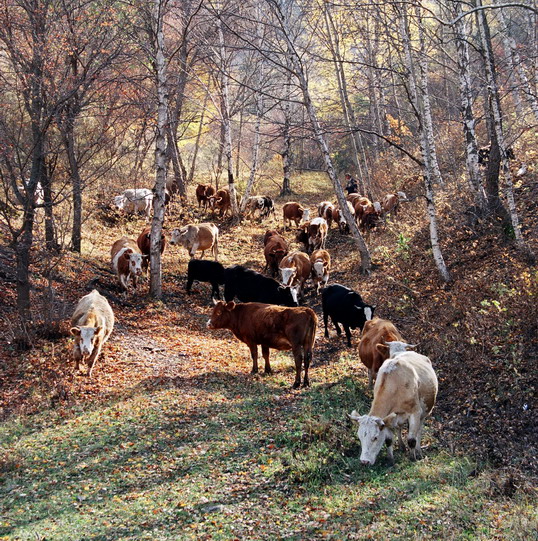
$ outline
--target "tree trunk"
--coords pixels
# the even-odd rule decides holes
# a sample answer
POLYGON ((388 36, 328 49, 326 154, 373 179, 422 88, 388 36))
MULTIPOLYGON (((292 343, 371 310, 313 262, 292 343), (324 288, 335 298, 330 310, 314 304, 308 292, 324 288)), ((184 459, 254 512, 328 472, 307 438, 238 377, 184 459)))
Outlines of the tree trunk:
POLYGON ((238 220, 239 214, 233 168, 233 152, 231 123, 229 101, 228 76, 226 72, 227 63, 223 28, 222 27, 222 15, 220 11, 217 15, 217 19, 219 43, 219 51, 221 75, 221 87, 222 97, 221 101, 222 107, 221 114, 222 124, 224 132, 224 153, 226 158, 226 162, 228 181, 228 188, 230 195, 232 214, 234 220, 238 220))
POLYGON ((155 150, 156 179, 154 188, 153 209, 153 217, 150 236, 150 295, 155 298, 162 298, 161 237, 164 218, 164 193, 166 182, 166 133, 168 118, 167 73, 167 68, 164 53, 164 38, 163 25, 165 1, 161 0, 154 0, 152 26, 155 30, 155 41, 154 45, 155 55, 155 71, 157 98, 157 124, 155 150))
MULTIPOLYGON (((513 190, 513 185, 509 162, 507 154, 507 146, 505 142, 502 123, 502 112, 500 102, 499 92, 496 79, 496 71, 490 34, 488 21, 484 10, 479 10, 477 14, 478 26, 483 49, 488 93, 493 123, 493 127, 500 157, 503 173, 505 185, 505 195, 508 203, 509 213, 513 235, 519 248, 530 260, 534 260, 534 255, 525 242, 521 232, 513 190)), ((477 5, 482 6, 481 0, 477 0, 477 5)), ((490 155, 490 160, 493 149, 493 140, 490 155)))
MULTIPOLYGON (((431 140, 426 133, 424 118, 426 112, 424 106, 424 98, 427 93, 427 81, 423 72, 421 79, 420 94, 417 90, 416 76, 407 19, 407 7, 403 4, 400 21, 401 33, 404 49, 410 99, 418 119, 421 149, 424 165, 424 178, 430 234, 430 239, 434 261, 442 278, 446 283, 451 279, 442 254, 439 242, 433 184, 432 180, 435 176, 435 167, 432 162, 432 152, 430 146, 431 140)), ((425 71, 425 66, 421 66, 421 71, 425 71)))
POLYGON ((40 183, 43 190, 43 206, 45 213, 45 243, 47 251, 55 253, 59 251, 59 246, 57 240, 54 216, 53 201, 51 183, 51 178, 48 172, 44 156, 41 171, 42 174, 40 183))
POLYGON ((190 169, 188 177, 188 184, 192 183, 194 176, 196 164, 197 157, 199 149, 201 136, 203 128, 205 112, 209 95, 209 82, 208 87, 206 95, 205 95, 201 114, 197 133, 195 141, 195 145, 192 158, 190 169))
POLYGON ((307 81, 301 61, 296 52, 292 42, 288 22, 280 3, 276 1, 275 6, 281 27, 283 36, 287 46, 287 53, 290 59, 294 74, 298 80, 303 96, 304 104, 325 162, 327 173, 333 185, 338 202, 348 224, 352 235, 355 239, 357 243, 361 258, 361 265, 360 269, 362 273, 368 273, 371 268, 371 257, 367 246, 358 228, 357 224, 349 210, 343 189, 336 175, 330 155, 329 149, 326 142, 311 99, 307 81))
MULTIPOLYGON (((455 25, 454 33, 456 38, 457 60, 459 75, 460 91, 461 103, 460 108, 464 133, 466 144, 466 163, 467 167, 469 184, 474 195, 477 208, 482 212, 486 209, 486 195, 480 179, 480 173, 478 165, 478 147, 475 128, 476 124, 473 109, 473 93, 471 81, 469 49, 468 41, 469 37, 467 29, 467 23, 465 18, 461 18, 455 25)), ((454 7, 453 13, 456 17, 463 13, 462 4, 459 0, 454 7)))
POLYGON ((291 148, 290 121, 291 107, 288 100, 284 105, 284 115, 283 138, 283 150, 281 154, 282 158, 283 176, 283 184, 280 192, 280 196, 285 196, 293 194, 291 187, 291 163, 292 165, 291 148))

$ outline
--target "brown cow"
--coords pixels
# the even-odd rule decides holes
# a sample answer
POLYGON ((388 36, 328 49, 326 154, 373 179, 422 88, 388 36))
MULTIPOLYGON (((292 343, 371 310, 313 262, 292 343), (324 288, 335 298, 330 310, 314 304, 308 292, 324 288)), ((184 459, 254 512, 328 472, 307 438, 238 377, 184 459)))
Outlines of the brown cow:
MULTIPOLYGON (((137 244, 142 254, 146 256, 142 262, 142 267, 143 271, 147 273, 149 265, 150 259, 150 238, 151 226, 147 226, 140 234, 137 240, 137 244)), ((161 246, 160 250, 161 254, 164 252, 166 245, 166 240, 165 233, 161 231, 161 246)))
POLYGON ((378 345, 383 346, 386 342, 393 341, 402 341, 402 337, 396 328, 390 321, 379 318, 375 318, 366 322, 362 331, 362 337, 359 346, 358 352, 361 360, 368 369, 369 386, 372 386, 373 380, 375 380, 380 367, 389 356, 388 348, 382 347, 378 347, 378 345))
POLYGON ((304 286, 311 273, 311 263, 308 255, 302 252, 293 252, 282 259, 280 263, 280 270, 282 278, 282 282, 284 286, 289 286, 294 301, 298 304, 299 298, 304 298, 304 286))
POLYGON ((327 223, 328 229, 330 229, 334 217, 335 205, 329 201, 322 201, 318 206, 318 216, 324 218, 327 223))
POLYGON ((310 213, 309 209, 304 209, 299 203, 295 202, 287 202, 283 207, 283 218, 285 229, 287 221, 291 227, 291 221, 295 222, 296 227, 298 227, 301 220, 305 221, 309 220, 310 213))
POLYGON ((400 200, 397 193, 392 193, 384 196, 381 202, 382 208, 385 214, 391 213, 396 217, 400 203, 400 200))
POLYGON ((230 193, 227 188, 222 188, 217 191, 215 195, 208 198, 209 206, 214 213, 217 208, 219 211, 219 217, 221 218, 225 215, 230 211, 231 213, 231 202, 230 193))
POLYGON ((317 217, 310 221, 302 223, 296 237, 297 242, 300 242, 304 244, 307 253, 320 248, 324 248, 328 229, 326 221, 322 218, 317 217))
MULTIPOLYGON (((337 224, 341 233, 349 233, 349 226, 346 221, 344 215, 341 211, 339 207, 336 207, 333 213, 333 219, 337 224)), ((353 205, 349 201, 345 201, 352 216, 354 216, 355 212, 353 205)), ((353 195, 358 195, 356 194, 350 194, 353 195)))
POLYGON ((316 293, 319 294, 321 286, 325 287, 328 282, 331 262, 330 255, 326 250, 321 249, 319 250, 315 250, 310 257, 312 267, 311 269, 313 282, 316 288, 316 293))
POLYGON ((280 263, 289 250, 287 242, 277 231, 272 230, 266 232, 264 239, 264 254, 266 262, 265 272, 269 271, 271 276, 273 277, 277 276, 280 263))
POLYGON ((230 329, 235 336, 249 347, 253 363, 252 368, 252 374, 258 373, 258 345, 262 346, 262 355, 265 361, 265 373, 272 373, 269 358, 271 348, 279 350, 292 350, 295 362, 296 374, 293 389, 298 388, 301 383, 301 370, 304 360, 304 370, 303 387, 309 386, 308 371, 312 357, 312 353, 315 340, 318 319, 314 311, 306 307, 292 308, 260 303, 240 303, 220 301, 216 303, 212 314, 206 325, 211 329, 230 329))
POLYGON ((137 286, 137 278, 142 275, 142 260, 148 257, 142 255, 135 241, 126 237, 123 237, 114 243, 111 249, 111 258, 113 269, 117 275, 120 285, 127 291, 131 280, 135 290, 137 286))
POLYGON ((206 250, 211 250, 216 260, 218 259, 218 241, 219 231, 217 226, 212 223, 202 223, 200 224, 188 224, 179 229, 174 229, 171 235, 170 244, 174 245, 178 244, 184 246, 189 252, 190 257, 194 258, 196 251, 202 251, 202 258, 206 250))
POLYGON ((199 208, 202 204, 204 208, 208 208, 207 207, 209 201, 209 198, 215 194, 215 188, 209 184, 199 184, 196 189, 196 196, 199 208))

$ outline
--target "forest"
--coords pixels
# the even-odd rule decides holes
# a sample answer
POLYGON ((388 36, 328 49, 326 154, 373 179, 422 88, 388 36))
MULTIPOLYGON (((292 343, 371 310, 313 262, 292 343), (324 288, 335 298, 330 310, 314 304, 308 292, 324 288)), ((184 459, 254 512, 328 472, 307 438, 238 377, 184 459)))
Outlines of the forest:
POLYGON ((0 539, 538 539, 538 369, 538 166, 538 5, 536 0, 258 0, 0 0, 0 539), (388 381, 409 389, 398 369, 407 363, 426 363, 434 398, 425 398, 424 371, 411 370, 416 397, 375 415, 388 381), (368 465, 365 426, 373 418, 384 446, 368 465), (367 349, 374 323, 395 330, 367 349), (240 332, 222 319, 243 313, 240 332), (403 422, 403 448, 391 444, 400 426, 403 422), (258 373, 258 344, 265 364, 258 373), (418 429, 412 411, 423 411, 418 429))

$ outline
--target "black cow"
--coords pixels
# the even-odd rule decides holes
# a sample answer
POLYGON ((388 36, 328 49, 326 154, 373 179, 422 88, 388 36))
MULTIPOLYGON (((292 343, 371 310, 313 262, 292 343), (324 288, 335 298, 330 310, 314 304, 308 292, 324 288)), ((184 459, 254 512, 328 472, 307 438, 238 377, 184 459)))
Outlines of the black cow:
POLYGON ((260 196, 263 200, 263 206, 260 210, 260 217, 263 218, 268 217, 271 213, 275 213, 274 203, 271 197, 267 196, 260 196))
POLYGON ((375 307, 364 303, 359 293, 351 289, 339 284, 333 284, 322 291, 322 305, 325 330, 325 337, 329 338, 328 327, 328 318, 330 317, 336 329, 338 336, 342 335, 338 323, 342 324, 346 334, 348 346, 351 347, 351 337, 350 328, 363 328, 366 321, 372 319, 375 307))
POLYGON ((225 270, 222 264, 216 261, 191 259, 188 265, 188 273, 186 290, 189 294, 192 285, 195 280, 201 282, 209 282, 212 286, 212 297, 215 297, 220 300, 219 284, 224 284, 224 274, 225 270))
POLYGON ((290 288, 281 286, 277 281, 273 279, 239 265, 231 267, 224 270, 224 296, 226 301, 231 301, 236 297, 243 302, 255 302, 280 305, 291 307, 297 307, 298 305, 293 299, 290 288))

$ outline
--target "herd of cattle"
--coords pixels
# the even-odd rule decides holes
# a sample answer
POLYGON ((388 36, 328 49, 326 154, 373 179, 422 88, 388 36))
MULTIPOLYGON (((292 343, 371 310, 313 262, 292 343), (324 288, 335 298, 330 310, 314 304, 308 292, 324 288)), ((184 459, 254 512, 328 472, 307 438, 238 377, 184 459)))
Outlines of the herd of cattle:
MULTIPOLYGON (((284 231, 293 221, 297 228, 296 241, 304 243, 305 251, 291 251, 284 235, 275 230, 268 230, 263 238, 266 275, 240 265, 225 268, 218 260, 219 228, 213 223, 188 224, 171 232, 169 243, 186 247, 191 258, 188 265, 186 290, 190 292, 194 280, 211 284, 214 307, 206 326, 211 329, 227 329, 248 346, 252 360, 252 373, 258 373, 258 346, 260 346, 266 373, 271 373, 270 349, 291 350, 295 361, 295 377, 293 388, 310 385, 308 375, 319 321, 313 309, 298 304, 305 299, 306 281, 312 280, 316 294, 321 293, 325 337, 329 339, 328 322, 330 318, 339 337, 345 331, 347 345, 351 347, 351 329, 360 329, 362 334, 358 350, 361 362, 367 367, 370 387, 375 380, 373 403, 369 414, 360 416, 354 410, 349 417, 359 423, 358 435, 362 446, 361 463, 373 465, 384 441, 387 445, 389 461, 393 461, 392 436, 395 429, 402 445, 401 427, 409 422, 408 443, 412 458, 421 458, 420 440, 424 420, 434 407, 437 391, 437 380, 429 358, 412 351, 391 321, 374 317, 375 306, 365 303, 359 293, 341 284, 328 284, 331 267, 331 257, 325 246, 328 232, 333 222, 344 232, 345 224, 336 205, 324 200, 318 207, 318 217, 310 219, 310 211, 294 201, 283 205, 284 231), (215 260, 193 259, 197 251, 210 251, 215 260), (220 285, 224 285, 224 300, 220 300, 220 285)), ((114 328, 114 315, 106 298, 95 290, 79 301, 71 321, 71 334, 75 336, 74 351, 75 368, 79 370, 81 361, 86 362, 90 377, 102 347, 114 328)), ((123 237, 114 243, 111 250, 111 264, 121 287, 126 293, 149 268, 150 227, 145 227, 136 240, 123 237)), ((350 194, 347 199, 360 227, 369 228, 376 216, 396 211, 400 203, 406 200, 405 193, 394 193, 385 197, 381 203, 374 204, 358 194, 350 194)), ((196 191, 197 204, 226 215, 230 203, 228 189, 216 190, 208 185, 199 185, 196 191)), ((142 192, 138 189, 126 191, 115 199, 116 205, 127 211, 139 211, 148 215, 147 202, 152 196, 150 189, 142 192)), ((274 203, 269 196, 254 196, 247 201, 246 214, 251 216, 259 209, 261 219, 274 213, 274 203)), ((161 238, 161 254, 167 243, 164 234, 161 238)))

